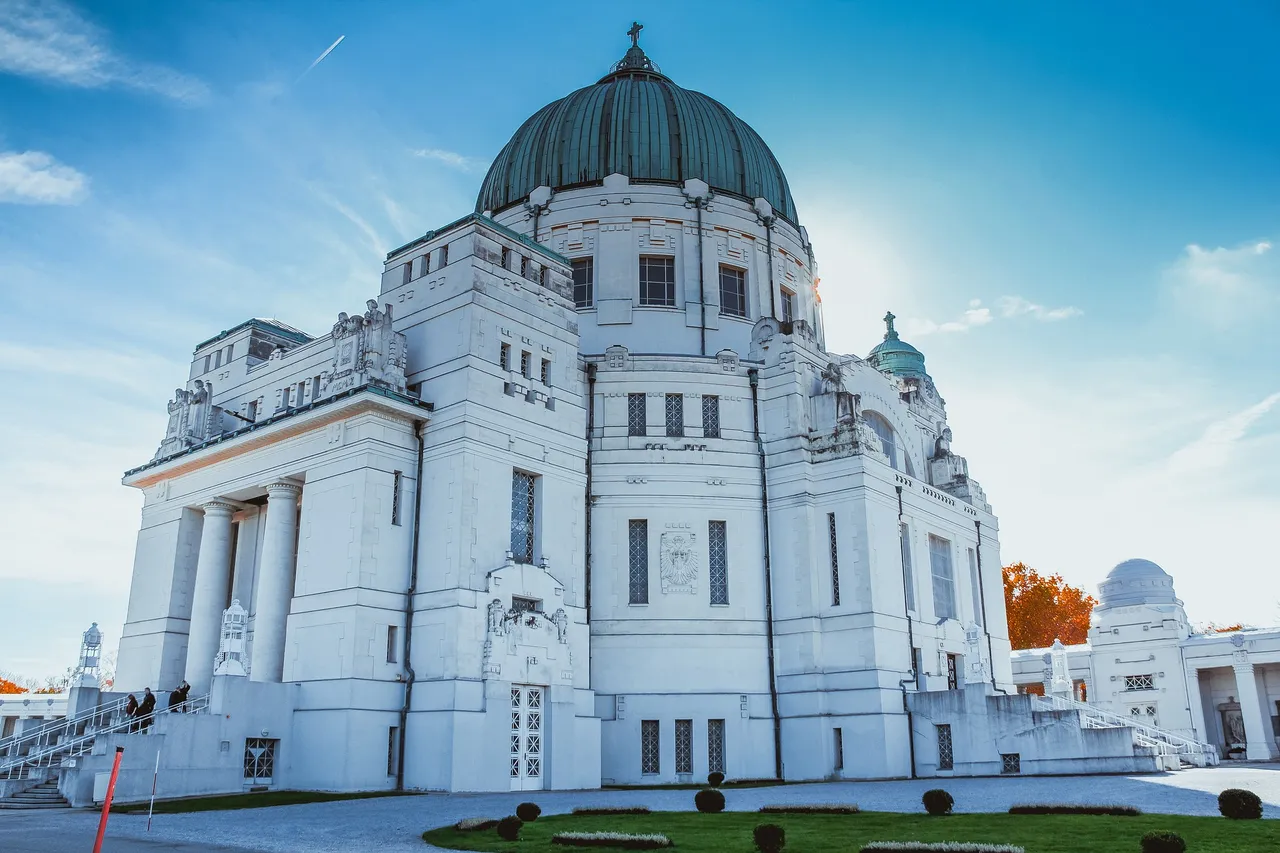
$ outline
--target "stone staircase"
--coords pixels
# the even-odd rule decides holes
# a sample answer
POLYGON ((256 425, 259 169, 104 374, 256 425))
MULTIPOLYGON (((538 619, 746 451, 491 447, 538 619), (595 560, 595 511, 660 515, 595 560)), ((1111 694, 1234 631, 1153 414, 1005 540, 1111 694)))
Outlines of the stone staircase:
POLYGON ((1079 712, 1082 728, 1129 728, 1132 732, 1135 745, 1148 750, 1159 757, 1167 770, 1178 770, 1190 767, 1205 767, 1219 765, 1219 756, 1214 746, 1191 739, 1177 733, 1139 723, 1131 719, 1073 699, 1052 695, 1048 696, 1033 696, 1033 707, 1045 710, 1073 710, 1079 712))
POLYGON ((34 787, 8 797, 0 798, 0 809, 57 809, 70 808, 70 803, 59 793, 57 779, 50 779, 34 787))

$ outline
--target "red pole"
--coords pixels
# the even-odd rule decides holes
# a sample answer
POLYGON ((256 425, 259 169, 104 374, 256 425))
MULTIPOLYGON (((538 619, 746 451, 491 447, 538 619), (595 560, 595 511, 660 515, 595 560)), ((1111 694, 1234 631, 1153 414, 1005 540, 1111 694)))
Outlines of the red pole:
POLYGON ((122 756, 124 750, 123 746, 117 746, 111 774, 99 824, 93 853, 101 853, 102 846, 106 829, 122 756))

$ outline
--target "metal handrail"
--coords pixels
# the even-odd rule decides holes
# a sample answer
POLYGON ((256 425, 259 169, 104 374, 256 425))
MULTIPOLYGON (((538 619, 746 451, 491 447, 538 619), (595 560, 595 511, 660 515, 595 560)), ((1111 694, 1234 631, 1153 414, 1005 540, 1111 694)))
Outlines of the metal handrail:
POLYGON ((1128 727, 1150 741, 1167 744, 1174 749, 1174 753, 1201 754, 1211 754, 1216 755, 1216 751, 1211 745, 1186 738, 1169 731, 1137 722, 1124 716, 1100 709, 1095 706, 1058 696, 1033 696, 1038 704, 1048 705, 1055 710, 1077 710, 1086 716, 1086 727, 1095 727, 1088 725, 1089 718, 1110 722, 1115 727, 1128 727))
POLYGON ((85 710, 71 717, 64 717, 51 720, 39 726, 0 740, 0 756, 12 756, 20 753, 22 745, 31 742, 39 746, 42 741, 47 743, 51 736, 64 734, 67 729, 79 728, 79 724, 94 725, 98 720, 109 719, 118 715, 124 708, 128 698, 122 698, 103 703, 85 710))

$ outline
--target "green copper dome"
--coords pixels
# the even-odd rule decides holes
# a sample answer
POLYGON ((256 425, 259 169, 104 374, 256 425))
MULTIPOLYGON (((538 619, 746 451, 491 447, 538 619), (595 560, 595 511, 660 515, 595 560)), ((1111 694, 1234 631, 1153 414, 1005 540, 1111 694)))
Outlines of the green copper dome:
POLYGON ((901 340, 893 325, 895 315, 887 313, 885 319, 887 329, 883 341, 871 350, 867 359, 872 366, 881 371, 886 371, 898 376, 920 378, 927 376, 925 369, 925 359, 923 354, 913 346, 901 340))
POLYGON ((776 214, 798 225, 793 200, 783 170, 758 134, 721 104, 708 96, 678 87, 658 70, 636 43, 639 25, 632 28, 633 46, 603 79, 544 107, 525 122, 494 160, 482 185, 475 209, 496 212, 522 201, 539 185, 559 189, 600 184, 607 175, 619 173, 638 183, 682 184, 686 179, 702 179, 715 190, 751 201, 761 196, 771 204, 776 214))

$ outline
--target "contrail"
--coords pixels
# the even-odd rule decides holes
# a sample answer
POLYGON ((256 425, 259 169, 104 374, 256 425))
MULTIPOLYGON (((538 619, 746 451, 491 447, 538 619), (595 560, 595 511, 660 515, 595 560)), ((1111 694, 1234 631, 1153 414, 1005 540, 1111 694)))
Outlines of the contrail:
POLYGON ((298 83, 315 67, 329 55, 344 39, 346 35, 340 35, 336 41, 332 44, 317 58, 309 66, 298 79, 298 83))

